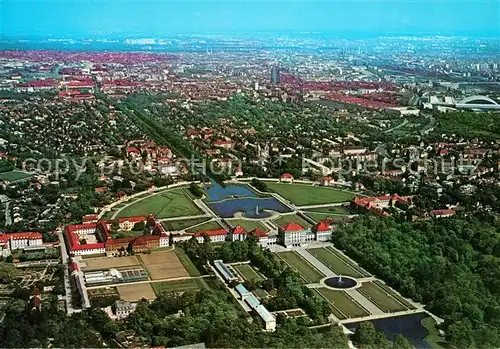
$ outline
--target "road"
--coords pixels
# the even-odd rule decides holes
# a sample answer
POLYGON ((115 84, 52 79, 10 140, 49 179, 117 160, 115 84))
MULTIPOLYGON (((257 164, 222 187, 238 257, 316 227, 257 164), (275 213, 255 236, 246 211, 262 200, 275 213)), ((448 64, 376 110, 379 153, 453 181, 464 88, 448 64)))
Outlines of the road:
POLYGON ((413 314, 421 313, 425 312, 421 309, 415 309, 413 310, 407 310, 398 312, 390 313, 374 314, 367 316, 363 317, 353 318, 342 320, 340 320, 340 323, 345 324, 359 322, 369 320, 373 320, 385 318, 394 317, 413 314))
POLYGON ((205 214, 196 215, 192 216, 187 216, 173 217, 169 218, 157 219, 157 221, 161 222, 179 220, 184 220, 202 218, 211 218, 214 216, 205 213, 205 214))
POLYGON ((191 279, 206 278, 210 277, 210 275, 201 275, 203 276, 199 276, 195 277, 189 276, 173 278, 166 278, 154 280, 146 280, 123 283, 106 284, 95 286, 91 286, 87 287, 87 290, 103 288, 122 286, 149 283, 165 282, 168 281, 168 282, 175 281, 191 279))
POLYGON ((72 291, 70 283, 70 279, 68 267, 69 262, 69 258, 64 238, 62 230, 59 230, 58 233, 59 241, 60 243, 62 263, 64 267, 64 284, 65 288, 66 306, 67 314, 70 315, 75 312, 72 303, 72 291))
POLYGON ((421 114, 425 117, 429 119, 429 124, 424 127, 420 132, 421 135, 424 135, 432 131, 433 130, 436 123, 436 121, 434 117, 430 114, 421 114))
POLYGON ((388 133, 401 127, 405 126, 408 122, 408 121, 406 118, 402 123, 392 128, 385 131, 384 132, 384 133, 388 133))
POLYGON ((5 226, 10 226, 12 223, 9 207, 10 203, 10 201, 6 201, 5 204, 5 226))
POLYGON ((343 202, 336 203, 320 204, 311 205, 299 206, 294 207, 298 210, 304 210, 317 208, 336 207, 344 205, 349 204, 350 201, 347 201, 343 202))

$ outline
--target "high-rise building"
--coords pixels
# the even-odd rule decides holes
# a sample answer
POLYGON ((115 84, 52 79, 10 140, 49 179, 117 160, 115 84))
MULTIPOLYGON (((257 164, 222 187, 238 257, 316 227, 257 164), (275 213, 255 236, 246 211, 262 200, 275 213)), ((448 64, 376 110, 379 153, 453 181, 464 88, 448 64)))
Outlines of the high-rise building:
POLYGON ((280 78, 279 67, 277 66, 273 66, 271 70, 271 83, 274 84, 279 84, 280 82, 280 78))

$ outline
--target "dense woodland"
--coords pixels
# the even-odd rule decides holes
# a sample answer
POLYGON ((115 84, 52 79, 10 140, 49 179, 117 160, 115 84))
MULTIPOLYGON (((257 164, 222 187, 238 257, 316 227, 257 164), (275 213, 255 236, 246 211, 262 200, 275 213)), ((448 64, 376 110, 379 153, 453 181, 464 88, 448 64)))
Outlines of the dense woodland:
POLYGON ((203 342, 209 347, 246 348, 254 347, 297 348, 323 348, 328 347, 347 348, 347 339, 340 328, 336 325, 320 330, 312 330, 299 324, 295 320, 280 318, 280 326, 276 332, 270 333, 261 331, 262 325, 258 317, 249 318, 229 294, 222 291, 208 291, 196 293, 188 292, 181 295, 170 294, 159 297, 152 303, 140 302, 136 311, 126 321, 116 322, 112 320, 100 309, 90 309, 69 316, 57 310, 57 303, 43 302, 41 311, 31 310, 26 299, 15 299, 7 306, 5 319, 0 325, 0 342, 3 347, 19 348, 28 347, 46 347, 50 344, 54 347, 118 347, 118 342, 127 332, 132 331, 136 342, 149 346, 166 346, 170 347, 203 342))
POLYGON ((213 292, 185 293, 181 296, 172 295, 160 297, 151 304, 141 303, 127 322, 127 327, 136 331, 136 338, 145 337, 150 346, 166 346, 170 347, 195 343, 204 342, 207 347, 247 348, 264 347, 287 348, 324 348, 328 347, 341 348, 347 348, 347 339, 338 326, 334 325, 326 329, 318 330, 312 330, 300 325, 293 319, 279 319, 281 325, 272 333, 261 331, 262 325, 258 317, 248 318, 230 294, 220 291, 213 292))
POLYGON ((452 344, 462 348, 478 347, 487 348, 500 347, 500 222, 488 223, 474 219, 449 219, 433 220, 417 223, 398 223, 391 218, 364 217, 349 225, 342 225, 334 235, 333 240, 337 247, 344 249, 351 256, 369 270, 388 282, 405 295, 425 304, 429 310, 445 320, 443 327, 446 333, 446 339, 452 344))
POLYGON ((437 114, 438 125, 434 132, 434 134, 438 137, 443 134, 452 135, 465 139, 470 140, 474 138, 479 138, 486 141, 490 140, 492 141, 500 139, 500 124, 498 121, 498 115, 494 113, 482 113, 459 111, 460 112, 448 113, 441 113, 437 114))
POLYGON ((353 343, 356 347, 366 349, 387 349, 392 347, 392 349, 410 349, 415 348, 403 335, 399 334, 395 336, 394 342, 392 345, 388 342, 383 332, 376 329, 372 322, 367 321, 361 323, 359 327, 356 329, 354 334, 352 338, 353 343))

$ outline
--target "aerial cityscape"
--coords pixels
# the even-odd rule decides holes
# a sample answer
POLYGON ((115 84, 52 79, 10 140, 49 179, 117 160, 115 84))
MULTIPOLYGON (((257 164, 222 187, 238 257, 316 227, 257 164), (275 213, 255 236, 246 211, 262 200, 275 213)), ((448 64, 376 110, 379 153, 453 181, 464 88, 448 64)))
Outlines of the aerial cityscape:
POLYGON ((6 0, 0 7, 0 348, 135 348, 139 347, 176 348, 500 348, 500 4, 496 1, 390 2, 375 0, 310 2, 196 2, 40 1, 6 0))

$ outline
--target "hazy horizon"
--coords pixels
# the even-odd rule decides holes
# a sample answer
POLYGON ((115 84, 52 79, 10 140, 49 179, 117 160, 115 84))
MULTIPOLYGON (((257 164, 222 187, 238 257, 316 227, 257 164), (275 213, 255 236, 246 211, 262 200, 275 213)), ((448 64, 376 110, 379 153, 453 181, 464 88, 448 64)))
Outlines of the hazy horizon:
POLYGON ((223 34, 244 35, 262 32, 279 34, 308 32, 328 33, 334 36, 421 35, 447 35, 497 37, 500 33, 500 6, 497 0, 467 1, 454 0, 440 1, 417 1, 411 0, 389 1, 375 0, 355 1, 293 2, 277 1, 273 2, 251 1, 228 2, 212 1, 205 2, 189 1, 144 1, 138 2, 118 1, 54 0, 45 1, 5 0, 0 4, 1 18, 1 34, 5 37, 23 36, 42 37, 80 37, 140 35, 155 37, 184 34, 212 35, 223 34))

